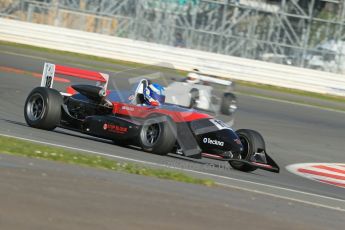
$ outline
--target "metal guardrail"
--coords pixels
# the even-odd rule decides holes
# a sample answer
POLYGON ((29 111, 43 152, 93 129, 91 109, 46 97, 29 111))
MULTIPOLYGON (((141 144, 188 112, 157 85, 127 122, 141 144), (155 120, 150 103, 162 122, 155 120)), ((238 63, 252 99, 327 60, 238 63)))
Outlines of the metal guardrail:
POLYGON ((15 17, 19 20, 68 28, 110 35, 172 46, 181 47, 269 62, 345 74, 345 0, 339 0, 209 0, 68 0, 0 0, 0 17, 11 18, 15 17))
POLYGON ((171 63, 175 68, 188 71, 194 68, 198 68, 204 73, 226 78, 242 80, 259 83, 297 89, 314 92, 345 96, 345 78, 341 75, 283 65, 275 64, 247 59, 234 57, 201 51, 173 47, 151 43, 87 32, 51 26, 18 21, 9 19, 0 19, 0 40, 4 40, 37 46, 110 58, 147 64, 171 63))

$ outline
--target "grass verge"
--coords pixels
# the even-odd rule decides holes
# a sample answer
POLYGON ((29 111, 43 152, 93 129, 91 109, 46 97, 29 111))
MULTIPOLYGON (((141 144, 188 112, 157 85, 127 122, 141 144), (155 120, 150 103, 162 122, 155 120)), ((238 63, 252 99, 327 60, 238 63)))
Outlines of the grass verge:
MULTIPOLYGON (((0 45, 4 46, 8 46, 16 48, 20 48, 29 50, 39 52, 58 55, 72 57, 78 59, 82 59, 90 61, 101 62, 111 64, 128 67, 129 69, 136 68, 144 68, 150 66, 150 65, 133 62, 116 59, 102 57, 91 55, 77 53, 68 51, 64 51, 47 48, 23 44, 4 41, 0 41, 0 45)), ((180 75, 186 76, 187 72, 185 71, 157 66, 154 66, 154 68, 160 71, 165 72, 176 73, 180 75)), ((115 72, 122 70, 115 67, 111 68, 107 68, 104 70, 115 72)), ((96 68, 100 68, 105 67, 97 65, 97 63, 92 64, 88 64, 88 67, 96 68)), ((59 60, 63 60, 65 59, 57 57, 53 58, 59 60)))
POLYGON ((0 136, 0 153, 27 157, 54 161, 77 165, 86 166, 95 168, 140 175, 188 183, 197 184, 208 186, 212 186, 216 183, 213 180, 196 178, 183 173, 171 170, 159 169, 146 167, 138 164, 118 162, 104 157, 85 154, 56 147, 42 145, 9 137, 0 136))
MULTIPOLYGON (((78 58, 88 60, 107 63, 124 66, 128 66, 130 68, 140 68, 148 65, 138 63, 101 57, 90 55, 82 54, 66 51, 62 51, 23 44, 16 43, 4 41, 0 41, 0 45, 26 49, 46 53, 55 54, 78 58)), ((235 80, 238 85, 270 91, 281 93, 284 93, 301 96, 336 102, 345 103, 345 97, 329 95, 327 94, 315 93, 306 91, 274 86, 244 81, 235 80)), ((185 71, 165 68, 163 67, 157 67, 157 69, 170 72, 174 72, 181 76, 186 76, 187 72, 185 71)), ((113 69, 107 69, 114 72, 119 70, 115 68, 113 69)), ((101 66, 91 65, 98 68, 101 66)), ((248 93, 244 91, 240 93, 248 93)), ((311 104, 306 102, 305 104, 311 104)))
POLYGON ((115 64, 122 65, 134 68, 147 66, 146 65, 138 63, 124 61, 120 60, 116 60, 108 58, 101 57, 90 55, 83 54, 72 52, 67 51, 63 51, 52 49, 40 47, 29 45, 23 44, 4 41, 0 41, 0 45, 26 49, 34 51, 52 54, 62 55, 71 56, 77 58, 101 62, 111 63, 115 64))

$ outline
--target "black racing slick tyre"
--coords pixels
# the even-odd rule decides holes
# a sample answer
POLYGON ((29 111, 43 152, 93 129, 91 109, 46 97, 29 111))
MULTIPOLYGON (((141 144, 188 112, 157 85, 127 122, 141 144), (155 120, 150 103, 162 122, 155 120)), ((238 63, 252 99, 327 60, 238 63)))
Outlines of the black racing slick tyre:
POLYGON ((176 142, 175 131, 176 130, 175 125, 169 118, 163 117, 152 117, 145 121, 141 129, 139 137, 139 141, 140 145, 144 151, 153 153, 159 155, 165 155, 171 152, 174 147, 176 142))
POLYGON ((57 127, 60 122, 61 116, 61 107, 63 103, 63 99, 61 95, 57 90, 43 87, 36 87, 31 91, 26 100, 24 108, 24 116, 27 124, 32 127, 47 130, 52 130, 57 127))
MULTIPOLYGON (((263 138, 261 134, 256 131, 248 129, 241 129, 236 131, 237 135, 238 135, 243 146, 243 150, 240 155, 239 158, 247 161, 250 161, 251 156, 255 153, 258 152, 265 150, 265 143, 263 138)), ((234 161, 229 161, 230 165, 235 169, 245 172, 251 172, 257 169, 256 167, 246 164, 242 162, 234 161)))
POLYGON ((192 88, 189 93, 190 95, 190 101, 189 108, 196 108, 197 106, 197 102, 199 99, 199 90, 195 88, 192 88))
POLYGON ((237 99, 235 95, 231 93, 228 93, 224 95, 222 99, 221 107, 220 109, 222 114, 227 115, 231 115, 236 111, 237 107, 237 99))

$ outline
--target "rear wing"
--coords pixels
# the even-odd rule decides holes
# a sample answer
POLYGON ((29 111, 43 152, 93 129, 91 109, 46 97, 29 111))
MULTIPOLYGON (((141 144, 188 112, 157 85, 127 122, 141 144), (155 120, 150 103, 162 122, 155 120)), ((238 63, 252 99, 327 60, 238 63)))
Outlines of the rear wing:
POLYGON ((189 77, 196 78, 202 81, 212 83, 226 86, 230 86, 232 83, 232 81, 221 79, 214 77, 213 77, 210 75, 203 74, 198 72, 189 72, 187 76, 189 77), (194 75, 191 75, 192 74, 194 75))
POLYGON ((54 82, 55 74, 59 74, 78 78, 94 81, 98 82, 100 86, 104 88, 106 90, 108 85, 109 77, 109 75, 104 73, 93 71, 80 69, 71 67, 53 64, 49 63, 45 63, 42 75, 41 86, 42 87, 52 88, 54 82))
POLYGON ((213 77, 205 75, 200 75, 200 80, 208 82, 222 85, 229 86, 233 83, 232 82, 228 80, 220 79, 213 77))

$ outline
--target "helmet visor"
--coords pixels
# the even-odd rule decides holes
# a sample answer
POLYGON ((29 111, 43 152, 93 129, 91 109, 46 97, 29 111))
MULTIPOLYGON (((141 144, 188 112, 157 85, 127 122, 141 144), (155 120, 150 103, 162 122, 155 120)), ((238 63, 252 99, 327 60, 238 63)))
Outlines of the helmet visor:
POLYGON ((150 95, 153 100, 154 98, 154 100, 159 102, 160 103, 164 103, 165 101, 165 95, 160 95, 154 92, 151 92, 151 95, 150 95))

